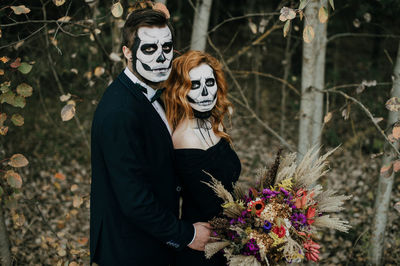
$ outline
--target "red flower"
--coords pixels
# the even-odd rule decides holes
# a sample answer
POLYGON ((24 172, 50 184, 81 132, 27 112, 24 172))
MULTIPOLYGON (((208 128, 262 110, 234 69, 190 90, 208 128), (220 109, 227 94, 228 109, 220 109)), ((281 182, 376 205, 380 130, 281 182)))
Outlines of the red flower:
POLYGON ((277 227, 279 226, 275 226, 272 230, 276 235, 278 235, 279 238, 281 238, 285 236, 286 232, 285 228, 283 226, 277 227))
POLYGON ((309 207, 311 208, 308 208, 306 216, 307 220, 307 224, 312 225, 310 224, 314 223, 315 220, 311 218, 314 218, 316 210, 317 209, 313 207, 309 207))

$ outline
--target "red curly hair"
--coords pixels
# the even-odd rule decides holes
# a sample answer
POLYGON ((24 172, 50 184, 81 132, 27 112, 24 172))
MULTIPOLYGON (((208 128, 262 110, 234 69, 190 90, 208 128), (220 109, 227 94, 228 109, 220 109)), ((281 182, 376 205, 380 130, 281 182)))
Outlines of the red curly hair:
POLYGON ((166 109, 166 116, 173 130, 175 130, 182 121, 189 118, 193 118, 193 111, 187 99, 187 96, 190 91, 192 86, 189 74, 190 70, 202 64, 208 64, 213 70, 218 87, 216 104, 212 110, 211 115, 212 128, 215 134, 231 142, 230 136, 225 131, 225 127, 223 123, 223 119, 226 113, 230 117, 229 108, 232 108, 232 104, 227 98, 227 85, 221 65, 219 61, 207 53, 199 51, 189 51, 174 60, 172 66, 172 70, 170 75, 163 85, 166 89, 164 93, 164 101, 166 109), (220 123, 223 127, 223 131, 218 130, 220 123))

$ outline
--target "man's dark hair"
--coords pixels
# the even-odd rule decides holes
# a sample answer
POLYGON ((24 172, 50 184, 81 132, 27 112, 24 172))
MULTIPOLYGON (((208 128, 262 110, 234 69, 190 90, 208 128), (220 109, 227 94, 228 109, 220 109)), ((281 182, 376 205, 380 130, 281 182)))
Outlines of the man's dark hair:
POLYGON ((137 36, 137 30, 141 27, 164 27, 166 24, 171 31, 173 37, 173 29, 171 25, 165 15, 165 14, 160 11, 155 10, 151 9, 139 9, 130 13, 124 25, 123 30, 123 40, 122 45, 126 46, 132 50, 132 47, 137 36))

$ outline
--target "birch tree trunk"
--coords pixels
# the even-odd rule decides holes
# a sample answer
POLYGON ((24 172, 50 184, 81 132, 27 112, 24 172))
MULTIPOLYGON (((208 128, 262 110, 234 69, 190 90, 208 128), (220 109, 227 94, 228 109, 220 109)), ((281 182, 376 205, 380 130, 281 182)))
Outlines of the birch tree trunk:
POLYGON ((207 39, 207 34, 208 28, 211 9, 212 4, 212 0, 197 0, 194 18, 192 34, 191 39, 191 45, 190 50, 197 50, 204 51, 206 47, 207 39))
POLYGON ((305 12, 306 17, 304 26, 308 25, 312 27, 316 34, 314 40, 309 43, 303 43, 303 53, 302 72, 301 93, 302 93, 300 109, 299 135, 298 146, 298 159, 301 159, 308 149, 315 145, 319 146, 322 126, 323 98, 323 94, 313 89, 324 89, 325 60, 326 46, 326 38, 327 30, 326 23, 321 24, 318 19, 318 11, 322 4, 326 7, 327 1, 325 0, 321 1, 321 5, 319 0, 311 0, 307 6, 305 12))
MULTIPOLYGON (((387 222, 388 211, 393 182, 395 173, 391 170, 387 171, 381 172, 379 178, 379 182, 377 190, 374 211, 375 209, 371 231, 370 255, 369 259, 371 265, 381 265, 383 252, 385 230, 387 222)), ((400 42, 399 44, 394 73, 393 89, 391 93, 391 97, 400 97, 400 42)), ((381 165, 386 166, 391 164, 394 161, 395 157, 391 151, 390 153, 390 148, 388 143, 385 148, 387 151, 381 165)), ((389 112, 388 125, 392 125, 398 121, 400 117, 400 112, 389 112)), ((395 147, 399 148, 399 143, 395 142, 395 147)))

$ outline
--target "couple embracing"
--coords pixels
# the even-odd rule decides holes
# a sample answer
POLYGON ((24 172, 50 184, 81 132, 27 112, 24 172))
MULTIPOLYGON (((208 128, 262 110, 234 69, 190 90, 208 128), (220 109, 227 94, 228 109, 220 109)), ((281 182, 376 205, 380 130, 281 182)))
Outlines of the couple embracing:
POLYGON ((210 181, 210 174, 221 182, 227 189, 232 189, 232 183, 238 179, 241 168, 239 159, 231 147, 231 141, 223 126, 223 117, 228 114, 232 104, 227 100, 227 87, 220 63, 208 54, 197 51, 190 51, 173 60, 173 31, 166 14, 147 2, 147 6, 134 10, 128 17, 123 29, 123 52, 127 62, 127 67, 106 90, 95 112, 92 128, 92 168, 90 230, 90 261, 102 265, 227 265, 222 254, 207 260, 204 255, 204 247, 209 242, 212 229, 207 221, 221 212, 221 202, 204 182, 210 181), (179 199, 182 195, 183 201, 181 218, 179 218, 179 199))

